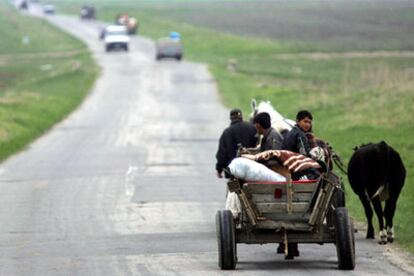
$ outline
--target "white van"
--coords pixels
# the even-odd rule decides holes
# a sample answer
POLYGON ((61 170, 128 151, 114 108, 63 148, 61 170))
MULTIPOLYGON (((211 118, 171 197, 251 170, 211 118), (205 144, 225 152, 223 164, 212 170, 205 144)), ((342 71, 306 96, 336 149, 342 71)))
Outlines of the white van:
POLYGON ((117 25, 110 25, 112 26, 108 26, 104 29, 103 38, 103 39, 105 43, 105 50, 108 52, 112 50, 118 49, 122 49, 126 51, 128 51, 128 46, 130 38, 129 37, 127 32, 127 28, 125 26, 117 25))

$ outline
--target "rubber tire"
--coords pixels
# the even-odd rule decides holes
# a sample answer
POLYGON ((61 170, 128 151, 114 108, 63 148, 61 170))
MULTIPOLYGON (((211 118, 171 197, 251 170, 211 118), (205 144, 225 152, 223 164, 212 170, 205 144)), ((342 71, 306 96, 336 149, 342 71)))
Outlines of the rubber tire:
POLYGON ((342 270, 353 270, 355 267, 355 244, 353 228, 350 219, 348 215, 348 209, 345 207, 338 207, 335 211, 335 227, 336 245, 338 260, 338 268, 342 270))
POLYGON ((344 207, 346 206, 345 195, 345 188, 343 183, 341 180, 341 190, 338 189, 335 194, 336 199, 336 203, 335 207, 344 207))
POLYGON ((179 61, 181 61, 182 57, 183 56, 179 55, 177 57, 176 55, 176 60, 179 61))
POLYGON ((127 53, 129 50, 128 45, 125 45, 124 48, 124 49, 127 53))
POLYGON ((345 207, 345 194, 343 190, 341 190, 337 189, 334 194, 332 200, 331 205, 328 210, 326 218, 327 218, 327 223, 329 227, 335 226, 336 215, 335 214, 335 209, 341 207, 345 207), (331 207, 332 205, 333 207, 333 208, 331 207))
POLYGON ((218 210, 216 216, 216 230, 218 246, 218 261, 219 267, 223 270, 234 270, 236 266, 237 260, 237 249, 235 239, 235 228, 233 216, 230 210, 218 210))
POLYGON ((110 46, 106 46, 105 48, 106 52, 110 52, 111 51, 111 47, 110 46))

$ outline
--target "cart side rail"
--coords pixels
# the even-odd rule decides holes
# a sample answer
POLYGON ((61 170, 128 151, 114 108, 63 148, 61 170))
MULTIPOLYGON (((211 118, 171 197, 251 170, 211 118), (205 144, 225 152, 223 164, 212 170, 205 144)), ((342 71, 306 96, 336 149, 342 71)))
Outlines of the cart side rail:
POLYGON ((266 217, 270 219, 278 219, 277 214, 305 214, 309 208, 309 204, 312 199, 315 188, 319 182, 317 181, 297 181, 289 183, 290 182, 248 182, 243 185, 243 190, 252 206, 254 206, 260 216, 266 217))

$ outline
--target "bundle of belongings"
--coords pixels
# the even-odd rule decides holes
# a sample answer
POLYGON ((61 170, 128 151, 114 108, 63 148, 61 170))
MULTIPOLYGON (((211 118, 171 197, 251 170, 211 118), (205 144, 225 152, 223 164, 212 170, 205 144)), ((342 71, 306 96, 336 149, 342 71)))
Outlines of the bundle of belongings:
POLYGON ((291 174, 293 180, 304 179, 314 179, 319 178, 322 167, 320 163, 312 159, 301 154, 285 150, 269 150, 253 155, 246 154, 238 158, 236 158, 230 163, 229 168, 231 174, 237 178, 248 181, 286 181, 286 177, 291 174))
POLYGON ((282 181, 286 181, 286 177, 270 169, 264 165, 255 161, 243 157, 239 157, 234 159, 228 166, 230 171, 232 175, 239 179, 249 181, 271 181, 275 182, 282 181))
MULTIPOLYGON (((246 154, 241 157, 236 158, 229 164, 228 168, 233 176, 241 180, 252 182, 281 182, 286 181, 287 176, 291 175, 293 180, 317 179, 321 174, 321 170, 323 170, 321 163, 314 160, 301 154, 285 150, 269 150, 253 155, 246 154)), ((229 193, 226 203, 226 209, 230 210, 235 218, 237 218, 242 209, 236 193, 229 193)))

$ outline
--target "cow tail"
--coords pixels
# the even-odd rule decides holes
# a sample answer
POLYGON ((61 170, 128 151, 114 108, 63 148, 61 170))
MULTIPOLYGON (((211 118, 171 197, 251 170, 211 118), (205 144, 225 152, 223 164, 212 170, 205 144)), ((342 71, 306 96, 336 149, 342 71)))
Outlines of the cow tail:
POLYGON ((385 187, 385 185, 381 185, 371 198, 370 198, 371 200, 380 195, 383 191, 385 187))

